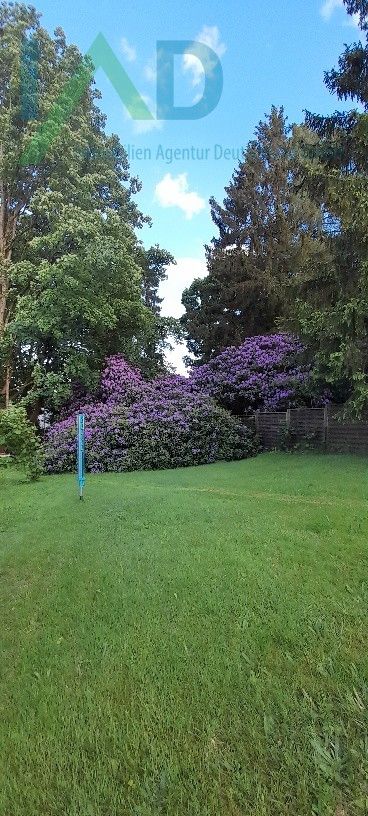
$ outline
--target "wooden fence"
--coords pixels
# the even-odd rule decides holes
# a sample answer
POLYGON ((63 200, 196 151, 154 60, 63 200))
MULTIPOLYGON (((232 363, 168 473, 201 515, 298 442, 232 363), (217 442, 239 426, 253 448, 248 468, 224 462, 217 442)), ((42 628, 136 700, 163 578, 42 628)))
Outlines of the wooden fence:
POLYGON ((262 446, 265 450, 297 445, 313 447, 327 452, 346 453, 352 453, 368 455, 368 420, 360 421, 346 420, 341 417, 341 412, 335 407, 330 406, 316 409, 306 408, 290 409, 285 412, 262 412, 258 411, 251 417, 242 417, 243 422, 254 427, 260 438, 262 446))

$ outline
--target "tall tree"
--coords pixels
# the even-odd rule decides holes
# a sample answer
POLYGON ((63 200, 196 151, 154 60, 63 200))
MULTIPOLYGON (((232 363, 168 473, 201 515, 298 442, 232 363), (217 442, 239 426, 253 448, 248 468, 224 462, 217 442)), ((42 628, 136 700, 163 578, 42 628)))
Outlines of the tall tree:
MULTIPOLYGON (((61 129, 56 126, 56 135, 41 162, 31 148, 38 124, 70 101, 59 94, 69 80, 80 72, 83 59, 76 46, 68 46, 60 28, 52 38, 41 25, 40 17, 33 8, 21 4, 1 3, 0 11, 0 366, 3 400, 23 398, 36 414, 43 403, 55 407, 65 398, 76 380, 88 386, 95 380, 105 355, 121 351, 133 354, 137 337, 150 322, 151 311, 142 301, 142 273, 135 230, 146 221, 132 200, 140 182, 130 177, 127 156, 117 136, 105 135, 105 119, 97 105, 99 94, 92 79, 61 129)), ((83 69, 92 72, 87 60, 83 69)))
POLYGON ((269 333, 275 329, 277 320, 287 307, 286 294, 289 280, 305 262, 306 258, 319 252, 322 247, 319 240, 323 229, 320 207, 313 204, 306 190, 296 188, 295 182, 298 171, 298 155, 292 130, 287 124, 283 109, 273 107, 269 116, 257 126, 255 139, 250 142, 226 192, 226 197, 222 205, 211 199, 211 215, 220 235, 206 249, 207 254, 208 276, 202 280, 196 280, 182 296, 186 311, 182 322, 188 334, 188 349, 204 362, 229 345, 238 345, 248 336, 269 333))
MULTIPOLYGON (((332 93, 336 93, 340 100, 355 99, 363 105, 366 111, 368 110, 368 83, 367 60, 367 39, 365 44, 360 41, 346 47, 338 62, 338 68, 325 73, 325 79, 326 85, 332 93)), ((343 0, 348 14, 354 15, 365 38, 368 31, 368 0, 343 0)))
MULTIPOLYGON (((325 80, 327 87, 341 99, 349 99, 363 106, 363 110, 356 109, 343 113, 339 112, 327 117, 307 113, 305 128, 299 133, 304 155, 304 181, 315 201, 323 204, 329 226, 330 262, 327 267, 311 268, 295 282, 295 314, 285 325, 301 333, 314 358, 316 376, 329 383, 335 400, 346 402, 353 413, 360 414, 368 405, 368 84, 368 46, 366 41, 347 46, 339 61, 338 68, 326 73, 325 80)), ((363 33, 368 31, 368 3, 364 0, 344 0, 349 13, 358 15, 363 33)))

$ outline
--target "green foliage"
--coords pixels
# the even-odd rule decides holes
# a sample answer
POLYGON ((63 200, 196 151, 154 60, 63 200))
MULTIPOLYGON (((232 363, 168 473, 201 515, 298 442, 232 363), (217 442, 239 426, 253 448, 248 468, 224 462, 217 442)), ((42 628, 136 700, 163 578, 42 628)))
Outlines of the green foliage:
POLYGON ((202 361, 207 361, 225 347, 242 344, 245 337, 266 334, 276 330, 280 316, 293 310, 293 304, 289 297, 290 281, 309 260, 318 258, 324 250, 322 221, 320 207, 312 202, 306 190, 296 183, 299 170, 298 145, 291 128, 287 125, 283 109, 272 108, 270 115, 257 126, 255 139, 249 143, 228 187, 223 205, 211 200, 212 218, 220 234, 207 249, 208 276, 202 280, 196 280, 183 294, 183 304, 186 310, 182 323, 188 334, 188 350, 202 361))
MULTIPOLYGON (((368 405, 368 129, 368 42, 347 48, 339 61, 339 67, 326 75, 326 85, 342 99, 350 99, 363 105, 367 112, 361 113, 355 110, 326 117, 308 114, 306 120, 307 128, 299 131, 304 180, 313 198, 324 210, 329 237, 329 251, 324 263, 306 267, 301 275, 293 281, 294 289, 295 314, 283 323, 285 327, 299 333, 309 349, 314 362, 316 378, 329 385, 335 401, 346 403, 346 410, 358 417, 368 405)), ((346 0, 347 11, 360 15, 362 29, 366 32, 368 25, 368 7, 366 1, 346 0)))
POLYGON ((43 463, 44 457, 42 447, 38 439, 34 426, 28 421, 25 409, 20 406, 11 406, 5 410, 0 410, 0 447, 4 447, 13 458, 12 460, 16 466, 25 471, 30 480, 37 480, 43 471, 43 463))
MULTIPOLYGON (((143 298, 144 276, 152 261, 149 249, 146 256, 134 232, 149 220, 140 213, 132 198, 141 188, 138 179, 130 177, 126 151, 116 135, 105 134, 105 119, 98 107, 99 94, 92 80, 82 95, 75 110, 70 110, 40 163, 35 155, 31 161, 28 149, 40 121, 45 121, 64 87, 84 62, 76 46, 67 45, 62 29, 57 29, 53 38, 41 25, 40 16, 31 8, 21 4, 1 3, 0 11, 0 391, 7 392, 10 380, 10 399, 22 402, 35 418, 43 405, 52 410, 57 409, 77 384, 92 389, 105 356, 120 351, 132 358, 152 342, 153 325, 160 320, 143 298), (38 103, 38 120, 24 117, 24 63, 21 59, 22 49, 31 39, 38 44, 38 71, 26 98, 30 104, 34 94, 38 103), (22 163, 27 154, 29 163, 22 163)), ((155 247, 157 278, 172 257, 155 247)), ((165 326, 157 327, 153 358, 165 340, 165 326)))
POLYGON ((313 363, 312 387, 315 392, 327 389, 335 402, 346 403, 346 411, 359 417, 368 406, 368 46, 365 35, 368 30, 368 6, 366 0, 344 0, 348 13, 358 16, 364 40, 346 48, 336 68, 325 74, 326 86, 342 100, 351 99, 365 109, 338 112, 328 117, 307 113, 305 126, 287 129, 282 110, 273 109, 267 122, 259 124, 255 140, 250 143, 226 193, 223 206, 212 200, 212 216, 220 235, 207 249, 208 275, 204 280, 197 280, 182 294, 185 313, 182 322, 188 336, 188 350, 201 362, 209 360, 227 345, 240 346, 246 336, 279 330, 292 332, 300 336, 308 351, 309 361, 313 363))
MULTIPOLYGON (((346 100, 353 98, 357 99, 368 111, 368 85, 367 62, 367 39, 364 44, 355 42, 352 46, 345 46, 345 50, 339 59, 338 68, 326 73, 325 78, 326 84, 330 91, 337 94, 338 98, 346 100)), ((368 5, 367 0, 343 0, 348 13, 358 18, 359 25, 365 36, 368 31, 368 5)))

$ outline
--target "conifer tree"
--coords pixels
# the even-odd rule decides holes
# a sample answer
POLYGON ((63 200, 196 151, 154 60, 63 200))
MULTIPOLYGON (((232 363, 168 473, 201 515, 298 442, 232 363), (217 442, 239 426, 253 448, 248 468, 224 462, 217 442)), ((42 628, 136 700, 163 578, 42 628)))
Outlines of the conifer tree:
POLYGON ((269 116, 257 126, 255 139, 249 143, 228 187, 223 205, 211 199, 211 215, 219 234, 206 249, 207 254, 208 276, 202 280, 196 280, 183 294, 183 301, 186 311, 182 321, 188 336, 188 349, 201 361, 206 361, 229 345, 239 345, 245 337, 273 332, 281 315, 289 308, 288 289, 290 280, 310 256, 319 253, 323 226, 320 207, 313 204, 307 192, 296 184, 298 173, 298 155, 292 129, 287 125, 283 109, 273 107, 269 116))
POLYGON ((349 14, 359 15, 363 41, 346 47, 337 68, 325 74, 326 86, 340 98, 363 106, 364 112, 356 108, 327 117, 307 113, 306 127, 299 132, 304 158, 304 182, 315 201, 323 207, 329 234, 330 264, 311 267, 296 282, 295 295, 295 313, 284 325, 300 334, 309 348, 314 360, 316 377, 329 384, 335 401, 346 402, 349 410, 358 416, 368 405, 368 84, 368 47, 366 36, 368 29, 368 3, 364 0, 344 0, 349 14))

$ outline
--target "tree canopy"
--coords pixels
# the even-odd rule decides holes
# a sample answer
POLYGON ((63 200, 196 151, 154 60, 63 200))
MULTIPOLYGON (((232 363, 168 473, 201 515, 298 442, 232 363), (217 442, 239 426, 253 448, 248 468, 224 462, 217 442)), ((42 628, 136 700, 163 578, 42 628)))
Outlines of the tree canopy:
POLYGON ((188 337, 188 348, 197 363, 210 360, 228 345, 240 346, 247 336, 288 329, 301 337, 313 364, 317 390, 326 385, 335 401, 345 403, 347 410, 358 415, 368 406, 368 47, 368 5, 366 0, 344 0, 348 14, 354 14, 360 25, 363 40, 346 47, 336 67, 325 73, 325 85, 341 101, 351 101, 356 107, 327 116, 307 112, 304 124, 288 129, 282 109, 273 108, 269 117, 257 127, 255 140, 250 142, 226 192, 223 206, 211 199, 212 217, 219 234, 207 249, 208 276, 196 281, 183 294, 184 315, 182 321, 188 337))
POLYGON ((108 134, 89 60, 69 43, 60 27, 50 36, 34 8, 20 3, 0 3, 0 406, 16 402, 27 408, 28 416, 35 419, 43 408, 54 414, 87 394, 97 394, 104 360, 121 354, 147 378, 155 380, 166 372, 165 350, 171 337, 185 336, 196 367, 243 348, 250 338, 299 336, 312 369, 317 393, 328 387, 332 397, 359 415, 368 404, 368 44, 368 0, 344 0, 348 13, 357 16, 363 39, 345 48, 336 67, 325 73, 326 87, 341 100, 352 103, 350 109, 327 116, 308 112, 302 124, 289 126, 283 107, 275 108, 258 125, 226 189, 223 202, 210 198, 211 212, 216 233, 206 249, 207 277, 195 280, 183 294, 185 313, 180 323, 162 316, 159 286, 175 259, 158 244, 147 249, 139 239, 139 229, 150 222, 134 202, 141 182, 131 175, 126 151, 117 136, 108 134), (85 81, 75 109, 62 90, 83 75, 85 81), (45 131, 39 122, 49 122, 45 131))
POLYGON ((288 307, 287 294, 290 278, 296 275, 308 260, 320 255, 323 224, 320 207, 311 200, 308 190, 298 185, 298 143, 294 136, 293 129, 288 126, 283 109, 273 107, 269 116, 257 126, 255 139, 249 143, 226 191, 226 197, 222 205, 211 198, 212 219, 219 233, 207 248, 208 277, 196 281, 183 293, 183 304, 186 310, 182 322, 188 334, 188 348, 201 362, 206 361, 229 345, 239 345, 245 337, 275 331, 278 319, 288 307))
MULTIPOLYGON (((306 113, 306 127, 301 132, 303 181, 313 199, 324 208, 328 229, 330 255, 328 264, 307 268, 294 287, 295 303, 295 314, 284 324, 301 334, 315 361, 315 377, 329 385, 336 401, 345 402, 348 409, 358 415, 368 406, 368 84, 368 46, 366 41, 346 48, 338 63, 338 68, 326 73, 325 79, 327 87, 341 99, 350 100, 361 106, 343 113, 339 112, 327 117, 306 113)), ((368 4, 364 1, 347 2, 345 4, 349 13, 358 14, 363 33, 368 30, 368 4)))
POLYGON ((89 389, 97 380, 105 354, 122 351, 133 358, 143 356, 149 369, 162 365, 162 353, 169 327, 160 322, 157 287, 172 257, 158 246, 146 251, 136 237, 136 230, 149 220, 139 210, 133 200, 141 184, 130 175, 126 151, 116 135, 108 136, 105 131, 105 118, 98 106, 99 94, 92 80, 39 162, 30 149, 40 119, 44 120, 60 101, 60 89, 79 72, 84 60, 77 48, 67 44, 62 30, 58 28, 52 38, 41 25, 40 16, 33 8, 20 4, 2 3, 0 7, 0 290, 0 366, 3 401, 22 400, 35 416, 41 407, 56 408, 69 396, 75 382, 89 389), (30 49, 33 43, 37 46, 37 70, 27 70, 26 48, 30 49), (157 303, 147 296, 148 286, 157 303))

